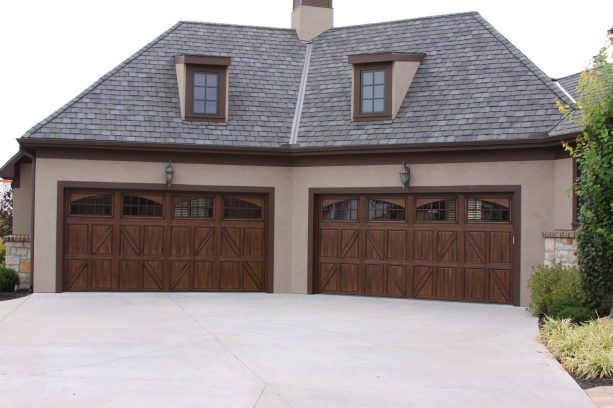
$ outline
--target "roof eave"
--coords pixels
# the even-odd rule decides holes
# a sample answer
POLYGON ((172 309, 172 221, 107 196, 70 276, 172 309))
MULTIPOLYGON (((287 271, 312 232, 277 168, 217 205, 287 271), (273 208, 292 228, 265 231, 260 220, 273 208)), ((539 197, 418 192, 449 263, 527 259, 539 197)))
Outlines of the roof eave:
POLYGON ((224 154, 285 157, 370 154, 375 153, 383 154, 387 152, 402 153, 438 151, 459 151, 484 150, 550 147, 559 145, 563 142, 573 142, 578 134, 573 134, 558 136, 551 136, 544 133, 531 136, 525 139, 461 142, 446 142, 403 144, 369 145, 334 146, 315 147, 295 145, 283 145, 279 147, 227 146, 213 145, 175 144, 100 141, 86 141, 55 139, 35 139, 25 138, 17 139, 21 147, 30 149, 43 148, 55 148, 68 147, 99 150, 113 150, 117 149, 150 152, 184 152, 214 154, 224 154))

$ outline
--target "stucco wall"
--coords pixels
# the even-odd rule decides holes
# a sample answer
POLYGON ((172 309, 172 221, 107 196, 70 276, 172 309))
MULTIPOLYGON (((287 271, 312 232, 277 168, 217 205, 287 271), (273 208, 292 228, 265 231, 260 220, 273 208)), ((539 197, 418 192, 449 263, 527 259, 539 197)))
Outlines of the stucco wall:
MULTIPOLYGON (((399 185, 398 176, 400 165, 299 167, 292 168, 255 166, 175 164, 175 184, 275 187, 275 278, 274 287, 276 292, 306 293, 307 288, 308 232, 308 189, 328 187, 395 187, 399 185)), ((542 232, 553 229, 556 223, 566 229, 570 228, 571 214, 563 215, 564 208, 572 208, 570 196, 561 193, 553 181, 556 174, 556 161, 526 161, 520 162, 432 164, 411 165, 412 186, 495 185, 522 185, 521 254, 521 305, 529 304, 529 295, 526 283, 532 266, 543 262, 543 249, 542 232), (560 203, 554 209, 554 202, 560 203)), ((55 291, 56 223, 57 181, 98 181, 124 183, 162 183, 165 163, 84 161, 61 159, 38 159, 36 184, 35 267, 34 285, 37 292, 55 291)))
POLYGON ((31 234, 32 204, 32 163, 22 163, 20 170, 19 188, 13 188, 15 204, 13 210, 13 234, 18 235, 27 235, 31 234))

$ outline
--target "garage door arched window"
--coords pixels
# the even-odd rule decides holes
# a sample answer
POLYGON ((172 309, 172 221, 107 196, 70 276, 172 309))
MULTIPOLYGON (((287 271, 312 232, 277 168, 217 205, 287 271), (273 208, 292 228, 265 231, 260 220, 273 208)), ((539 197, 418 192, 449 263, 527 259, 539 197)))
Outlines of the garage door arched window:
POLYGON ((385 199, 369 199, 368 204, 368 217, 369 221, 404 221, 406 218, 405 199, 399 198, 387 198, 385 199))
POLYGON ((159 195, 140 195, 124 194, 122 200, 123 204, 122 209, 122 215, 130 217, 163 217, 163 196, 159 195))
POLYGON ((263 200, 260 198, 250 198, 228 197, 224 197, 224 219, 229 219, 262 220, 262 212, 263 200))
POLYGON ((214 197, 175 197, 173 212, 174 218, 188 218, 211 219, 213 218, 214 210, 214 197))
POLYGON ((354 198, 349 199, 343 198, 338 199, 328 199, 322 201, 322 219, 326 221, 358 221, 358 199, 354 198))
POLYGON ((418 198, 416 201, 416 222, 456 222, 457 217, 456 210, 456 200, 449 198, 418 198))
POLYGON ((70 216, 112 216, 112 194, 73 193, 70 197, 70 216))
POLYGON ((510 199, 506 198, 486 198, 488 199, 470 197, 472 198, 467 198, 467 220, 470 222, 511 222, 511 210, 510 199))

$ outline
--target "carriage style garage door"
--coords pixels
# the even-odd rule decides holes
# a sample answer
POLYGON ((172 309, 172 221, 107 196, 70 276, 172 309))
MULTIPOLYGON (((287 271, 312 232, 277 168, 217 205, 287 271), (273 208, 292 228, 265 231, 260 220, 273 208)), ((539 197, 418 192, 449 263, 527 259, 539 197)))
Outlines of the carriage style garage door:
POLYGON ((401 297, 504 303, 513 303, 514 227, 513 194, 433 194, 357 195, 322 195, 316 196, 317 212, 315 222, 319 230, 315 235, 315 259, 314 292, 325 293, 401 297))
POLYGON ((267 270, 266 251, 267 234, 266 219, 267 196, 254 194, 187 193, 146 191, 89 191, 76 189, 64 191, 64 250, 62 288, 67 291, 265 291, 267 270))

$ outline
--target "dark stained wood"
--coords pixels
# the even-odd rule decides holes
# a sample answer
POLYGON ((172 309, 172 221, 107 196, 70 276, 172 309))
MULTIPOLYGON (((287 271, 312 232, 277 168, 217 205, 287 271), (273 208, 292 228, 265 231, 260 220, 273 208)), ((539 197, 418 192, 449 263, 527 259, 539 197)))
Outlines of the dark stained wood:
MULTIPOLYGON (((370 221, 368 217, 368 200, 389 198, 391 193, 359 195, 358 221, 325 220, 316 218, 316 242, 318 250, 315 255, 316 272, 314 290, 319 293, 379 296, 503 303, 513 303, 515 283, 513 278, 514 262, 513 238, 514 234, 514 224, 510 222, 467 222, 465 216, 467 195, 459 191, 452 195, 457 204, 455 222, 445 221, 414 221, 415 199, 420 197, 419 193, 406 193, 399 202, 397 192, 394 199, 406 208, 405 220, 381 219, 370 221)), ((342 195, 333 192, 329 195, 317 195, 312 210, 318 218, 324 200, 342 199, 342 195)), ((480 193, 479 197, 510 199, 514 197, 511 193, 480 193)), ((518 223, 519 214, 514 213, 511 219, 518 223)), ((356 191, 352 189, 346 193, 356 197, 356 191)), ((444 193, 444 197, 449 198, 450 193, 444 193)))
POLYGON ((263 220, 223 219, 223 193, 195 193, 191 196, 214 197, 214 214, 212 218, 178 218, 173 215, 174 192, 87 190, 95 193, 102 192, 113 195, 113 217, 79 216, 69 215, 71 193, 80 189, 71 190, 67 189, 64 194, 64 230, 62 286, 65 291, 264 291, 269 287, 267 269, 270 262, 267 211, 267 195, 248 193, 247 199, 262 203, 263 220), (153 197, 164 206, 163 217, 147 217, 123 216, 121 211, 122 197, 125 193, 145 197, 153 197))

